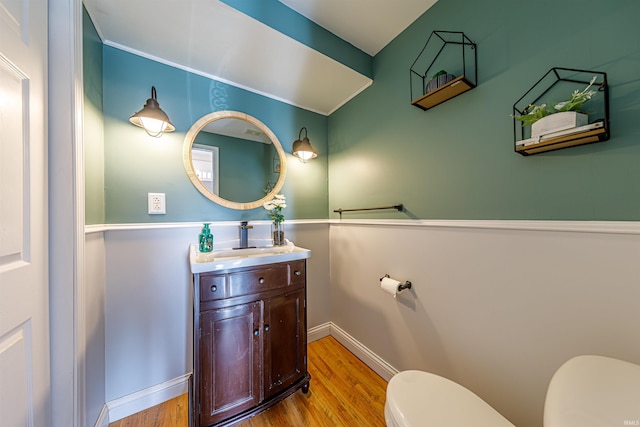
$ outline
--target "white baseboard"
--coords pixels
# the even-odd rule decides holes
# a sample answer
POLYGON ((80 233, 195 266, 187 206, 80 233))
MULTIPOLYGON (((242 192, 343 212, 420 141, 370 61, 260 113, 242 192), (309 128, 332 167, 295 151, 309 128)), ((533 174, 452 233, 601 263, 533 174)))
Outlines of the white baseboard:
POLYGON ((393 367, 334 323, 328 322, 309 329, 307 333, 307 342, 311 343, 327 336, 332 336, 340 343, 379 375, 387 381, 399 371, 393 367))
POLYGON ((109 410, 107 404, 105 403, 99 415, 94 427, 108 427, 110 422, 109 419, 109 410))
POLYGON ((307 335, 307 342, 310 343, 318 340, 327 336, 331 335, 331 321, 326 323, 322 324, 309 329, 308 328, 307 335))
POLYGON ((388 381, 399 371, 385 361, 331 321, 331 334, 334 338, 355 355, 385 380, 388 381))
POLYGON ((189 381, 192 373, 190 373, 174 379, 122 397, 106 403, 108 410, 108 421, 113 422, 134 414, 189 392, 189 381))

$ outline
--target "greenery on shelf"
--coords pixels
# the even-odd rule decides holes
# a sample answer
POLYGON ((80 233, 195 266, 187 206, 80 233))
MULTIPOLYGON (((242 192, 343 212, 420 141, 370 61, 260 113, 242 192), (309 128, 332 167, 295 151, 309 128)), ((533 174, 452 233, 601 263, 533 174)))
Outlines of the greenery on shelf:
POLYGON ((514 118, 515 120, 523 122, 523 126, 531 125, 542 118, 551 114, 562 112, 573 111, 579 112, 582 105, 591 99, 597 92, 591 89, 596 80, 596 76, 594 76, 587 87, 580 92, 576 89, 567 100, 557 103, 551 107, 546 104, 537 105, 531 104, 523 110, 523 114, 514 118))

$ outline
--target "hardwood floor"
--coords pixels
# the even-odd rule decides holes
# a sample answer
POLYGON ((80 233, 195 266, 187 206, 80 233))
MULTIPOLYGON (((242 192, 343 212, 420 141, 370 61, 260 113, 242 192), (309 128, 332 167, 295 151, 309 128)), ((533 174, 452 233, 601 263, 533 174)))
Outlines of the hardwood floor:
MULTIPOLYGON (((385 427, 383 410, 385 400, 386 382, 332 337, 326 337, 308 345, 308 368, 312 378, 309 391, 306 395, 299 391, 268 410, 250 419, 238 424, 237 427, 333 427, 342 426, 385 427)), ((119 421, 112 423, 109 427, 188 427, 188 399, 186 394, 119 421)))

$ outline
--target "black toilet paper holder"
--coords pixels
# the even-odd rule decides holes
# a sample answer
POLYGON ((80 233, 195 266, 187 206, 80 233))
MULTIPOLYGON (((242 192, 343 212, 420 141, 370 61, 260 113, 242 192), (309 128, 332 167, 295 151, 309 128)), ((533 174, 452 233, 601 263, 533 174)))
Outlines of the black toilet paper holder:
MULTIPOLYGON (((397 291, 400 292, 403 290, 407 289, 411 289, 412 285, 410 281, 405 281, 405 283, 400 283, 398 286, 397 291)), ((378 280, 382 281, 385 278, 389 278, 391 277, 387 274, 386 274, 378 280)))

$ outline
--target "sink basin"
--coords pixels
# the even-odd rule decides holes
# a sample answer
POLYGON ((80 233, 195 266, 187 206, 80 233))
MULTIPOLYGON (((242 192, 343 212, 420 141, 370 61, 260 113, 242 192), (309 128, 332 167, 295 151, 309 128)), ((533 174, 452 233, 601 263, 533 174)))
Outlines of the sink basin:
POLYGON ((277 246, 261 247, 241 249, 222 249, 214 251, 210 253, 198 253, 196 245, 191 245, 190 250, 191 273, 199 273, 224 270, 232 268, 248 267, 281 262, 291 261, 310 257, 311 251, 307 249, 298 247, 289 242, 289 244, 284 246, 277 246))
POLYGON ((210 252, 214 258, 243 257, 256 256, 262 255, 277 254, 291 252, 295 246, 290 247, 288 246, 273 246, 269 247, 258 247, 239 249, 231 249, 221 250, 210 252))

